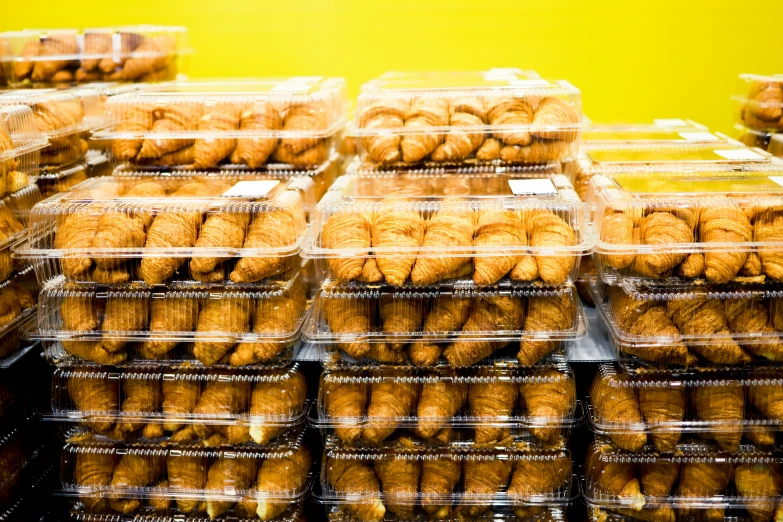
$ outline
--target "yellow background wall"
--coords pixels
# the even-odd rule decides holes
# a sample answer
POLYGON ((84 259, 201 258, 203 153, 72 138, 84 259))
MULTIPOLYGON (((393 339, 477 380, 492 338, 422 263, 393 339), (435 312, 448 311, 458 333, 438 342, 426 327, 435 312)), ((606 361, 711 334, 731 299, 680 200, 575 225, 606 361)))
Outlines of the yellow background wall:
POLYGON ((455 0, 438 2, 429 0, 143 0, 28 0, 3 0, 0 9, 0 30, 45 27, 78 27, 146 23, 187 25, 194 53, 190 69, 191 77, 295 75, 337 75, 347 77, 352 97, 362 82, 387 70, 448 70, 514 66, 538 70, 544 77, 568 79, 582 90, 585 112, 595 121, 645 122, 660 117, 689 117, 722 131, 731 131, 733 108, 729 99, 739 72, 783 73, 783 54, 779 45, 783 16, 783 0, 768 0, 753 3, 727 0, 591 1, 567 0, 455 0))

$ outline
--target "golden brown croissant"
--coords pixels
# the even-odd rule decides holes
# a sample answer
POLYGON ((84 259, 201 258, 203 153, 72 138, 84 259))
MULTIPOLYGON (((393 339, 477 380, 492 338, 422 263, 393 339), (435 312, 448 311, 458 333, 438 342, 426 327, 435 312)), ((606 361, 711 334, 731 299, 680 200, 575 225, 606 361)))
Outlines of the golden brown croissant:
MULTIPOLYGON (((231 155, 231 162, 237 164, 244 164, 254 170, 264 164, 277 147, 278 141, 276 137, 237 138, 235 148, 231 155)), ((244 107, 240 115, 239 126, 240 131, 256 132, 273 131, 280 130, 282 126, 282 120, 278 111, 272 103, 256 102, 244 107)))
POLYGON ((745 400, 743 388, 737 383, 730 384, 726 383, 719 386, 696 386, 691 393, 691 399, 696 416, 701 420, 710 422, 716 428, 709 431, 707 436, 714 439, 724 451, 737 451, 742 437, 742 427, 740 423, 745 415, 745 400))
MULTIPOLYGON (((200 312, 197 323, 196 332, 205 335, 227 335, 247 333, 250 329, 250 319, 252 312, 252 300, 245 297, 225 296, 219 299, 208 299, 200 312)), ((199 340, 194 343, 193 352, 196 358, 206 366, 210 366, 216 363, 226 355, 235 345, 237 341, 217 341, 199 340)))
POLYGON ((404 519, 409 519, 413 514, 415 508, 421 470, 420 462, 414 458, 396 458, 392 455, 391 458, 381 458, 374 460, 374 468, 380 482, 382 490, 386 500, 385 504, 388 511, 404 519))
MULTIPOLYGON (((405 114, 408 108, 409 100, 403 99, 387 99, 389 100, 376 101, 364 107, 359 125, 361 128, 370 130, 379 128, 384 129, 398 129, 403 127, 405 114)), ((390 133, 376 136, 364 136, 361 141, 363 147, 373 161, 383 164, 387 164, 399 162, 401 158, 400 146, 402 135, 390 133)))
POLYGON ((417 383, 401 380, 384 380, 370 385, 370 400, 367 409, 367 415, 368 421, 362 431, 362 439, 366 444, 376 446, 392 434, 397 428, 402 419, 409 416, 413 410, 417 399, 417 383))
POLYGON ((415 163, 422 160, 434 151, 443 140, 443 135, 439 133, 430 131, 428 127, 443 127, 448 125, 449 119, 448 104, 445 99, 434 97, 419 97, 412 100, 411 104, 405 112, 405 121, 403 127, 408 132, 415 130, 416 134, 404 134, 400 143, 403 161, 407 163, 415 163))
MULTIPOLYGON (((632 246, 631 245, 635 244, 634 235, 634 223, 630 212, 621 210, 612 209, 608 209, 602 219, 600 237, 601 241, 611 244, 632 246)), ((629 254, 601 254, 601 262, 605 265, 618 270, 626 268, 633 264, 635 257, 633 253, 629 254)))
MULTIPOLYGON (((246 410, 248 401, 251 394, 250 383, 245 381, 210 381, 203 389, 193 413, 197 416, 223 416, 236 414, 246 410)), ((193 430, 200 439, 207 439, 215 430, 216 426, 205 422, 192 425, 193 430)))
MULTIPOLYGON (((494 250, 503 251, 502 247, 522 247, 527 245, 527 235, 520 217, 516 212, 498 207, 482 209, 478 214, 477 222, 474 234, 474 247, 494 250)), ((473 280, 476 285, 483 286, 494 284, 512 270, 521 261, 523 256, 509 253, 503 256, 491 255, 479 255, 474 258, 474 265, 473 280)))
POLYGON ((518 393, 513 382, 503 378, 491 369, 483 369, 476 374, 477 380, 469 385, 468 394, 468 407, 471 417, 486 419, 486 423, 479 425, 475 428, 475 444, 486 444, 501 441, 509 436, 511 430, 507 427, 498 426, 493 422, 498 418, 510 417, 514 410, 518 393))
POLYGON ((508 491, 509 496, 528 498, 538 495, 545 495, 557 492, 571 481, 572 465, 570 455, 564 454, 543 455, 530 458, 523 456, 516 461, 508 491))
MULTIPOLYGON (((630 384, 630 377, 625 374, 608 375, 604 376, 598 374, 593 382, 590 392, 590 399, 598 417, 607 422, 625 425, 642 422, 642 416, 639 403, 634 388, 625 384, 630 384)), ((610 438, 618 447, 630 451, 639 451, 648 442, 645 433, 629 433, 613 433, 610 438)))
MULTIPOLYGON (((430 310, 425 317, 422 331, 430 333, 455 332, 461 330, 469 315, 471 300, 467 298, 456 297, 444 294, 440 294, 434 301, 430 310)), ((435 365, 440 358, 443 348, 442 343, 411 343, 409 350, 409 355, 412 362, 417 366, 427 367, 435 365)))
POLYGON ((161 336, 160 332, 190 332, 195 331, 198 317, 198 300, 194 298, 184 298, 170 297, 165 295, 161 298, 153 297, 149 303, 150 311, 150 317, 149 326, 150 338, 143 343, 141 351, 145 358, 155 359, 164 355, 176 347, 179 341, 155 337, 161 336))
MULTIPOLYGON (((673 213, 662 211, 655 211, 642 218, 639 225, 639 239, 638 243, 646 245, 667 245, 681 243, 692 243, 694 239, 693 226, 685 220, 673 213)), ((683 261, 688 254, 668 251, 665 246, 657 246, 661 250, 655 253, 647 254, 639 254, 635 256, 633 268, 636 272, 653 277, 666 277, 669 272, 683 261)))
MULTIPOLYGON (((167 459, 167 474, 170 486, 173 490, 188 491, 196 491, 203 490, 206 484, 207 476, 207 460, 199 456, 189 456, 185 455, 173 456, 170 455, 167 459)), ((200 500, 194 499, 190 499, 185 497, 176 499, 178 510, 184 513, 189 513, 193 511, 198 507, 200 500)))
POLYGON ((101 344, 108 351, 113 353, 123 349, 127 343, 122 337, 122 332, 137 334, 146 328, 148 315, 145 299, 131 293, 123 293, 116 295, 110 295, 105 304, 105 311, 102 326, 103 335, 101 344))
POLYGON ((509 482, 512 464, 509 460, 495 458, 491 456, 477 456, 477 458, 466 459, 463 466, 464 472, 463 484, 464 490, 463 499, 460 503, 460 512, 469 517, 477 517, 485 513, 490 507, 490 503, 476 503, 475 498, 481 496, 492 497, 505 489, 509 482))
MULTIPOLYGON (((68 382, 68 393, 77 410, 85 412, 91 412, 96 414, 119 411, 119 381, 86 377, 69 377, 68 382)), ((114 422, 105 418, 101 420, 91 421, 86 424, 98 433, 108 433, 112 429, 114 422)))
POLYGON ((361 460, 344 458, 332 458, 327 461, 327 477, 328 481, 336 491, 342 494, 356 494, 362 497, 345 505, 346 509, 359 520, 367 522, 381 522, 387 510, 380 498, 380 484, 372 467, 361 460))
MULTIPOLYGON (((153 107, 145 105, 135 105, 126 109, 122 115, 120 122, 114 129, 116 132, 139 133, 144 133, 150 131, 154 122, 153 107)), ((113 156, 121 161, 132 161, 138 154, 142 146, 143 139, 140 138, 136 139, 123 139, 113 140, 111 145, 113 156)))
MULTIPOLYGON (((163 468, 158 458, 132 453, 126 453, 120 460, 114 470, 110 486, 115 490, 123 490, 143 487, 154 483, 163 473, 163 468)), ((119 513, 128 514, 136 512, 140 506, 140 501, 134 497, 127 498, 122 493, 118 493, 109 500, 112 508, 119 513)))
POLYGON ((642 489, 645 496, 664 498, 668 497, 672 493, 672 488, 679 475, 680 465, 675 462, 662 459, 652 462, 641 463, 639 467, 642 489))
MULTIPOLYGON (((681 467, 678 496, 685 497, 707 498, 722 494, 728 485, 731 475, 731 465, 727 462, 694 461, 684 463, 681 467)), ((694 510, 683 506, 680 510, 681 515, 690 515, 694 510)))
MULTIPOLYGON (((739 243, 752 241, 753 229, 747 217, 739 207, 737 203, 728 198, 711 199, 710 204, 701 209, 699 225, 700 238, 702 242, 739 243)), ((726 283, 735 277, 747 260, 748 253, 735 248, 730 250, 723 249, 719 252, 711 251, 705 252, 705 275, 708 281, 716 283, 726 283)))
POLYGON ((331 375, 324 380, 322 393, 328 416, 336 420, 335 433, 342 442, 349 445, 358 441, 361 435, 360 421, 365 413, 368 396, 368 384, 361 382, 353 382, 349 375, 331 375))
MULTIPOLYGON (((205 486, 206 491, 213 490, 223 494, 228 489, 232 491, 241 491, 249 488, 256 476, 257 464, 256 459, 245 457, 230 458, 219 457, 210 465, 205 486)), ((210 518, 214 519, 229 510, 234 502, 207 498, 206 503, 206 511, 210 518)))
MULTIPOLYGON (((162 397, 161 387, 159 381, 147 379, 135 378, 131 377, 123 381, 124 398, 121 408, 122 413, 125 417, 143 414, 157 413, 161 405, 162 397)), ((117 425, 117 433, 122 437, 144 427, 143 436, 147 438, 158 438, 155 436, 162 436, 162 432, 153 422, 146 427, 142 424, 124 420, 117 425)))
POLYGON ((744 334, 761 335, 765 337, 764 342, 756 343, 751 341, 739 343, 746 349, 755 355, 774 361, 783 361, 783 342, 777 337, 777 332, 770 323, 767 310, 761 303, 760 298, 751 298, 749 299, 725 299, 723 303, 728 327, 733 334, 744 334))
MULTIPOLYGON (((75 482, 79 487, 101 489, 110 485, 116 462, 116 458, 114 454, 107 452, 81 452, 77 453, 73 472, 75 482)), ((88 512, 100 512, 105 509, 106 499, 98 495, 83 494, 79 497, 85 505, 88 512)))
POLYGON ((497 138, 487 138, 476 152, 476 159, 483 161, 492 161, 496 160, 500 157, 501 143, 497 138))
MULTIPOLYGON (((351 297, 344 299, 333 297, 321 297, 324 318, 331 331, 336 334, 362 334, 372 331, 373 308, 368 300, 351 297)), ((363 358, 370 352, 370 344, 365 340, 359 340, 348 343, 337 343, 338 348, 357 360, 363 358)))
MULTIPOLYGON (((250 213, 244 208, 235 208, 228 206, 221 211, 208 216, 201 228, 195 247, 199 249, 224 248, 233 248, 238 249, 242 247, 245 239, 245 235, 250 219, 250 213)), ((219 257, 205 256, 203 257, 193 257, 190 262, 190 270, 195 273, 207 273, 215 269, 219 263, 223 262, 227 258, 219 257)))
MULTIPOLYGON (((120 80, 124 81, 143 80, 159 71, 164 71, 164 76, 168 74, 165 70, 174 56, 176 48, 176 41, 172 35, 166 34, 144 38, 124 63, 120 80)), ((159 81, 166 78, 153 78, 148 81, 159 81)))
POLYGON ((429 219, 422 246, 421 252, 434 252, 435 256, 418 257, 411 273, 411 281, 417 285, 429 285, 437 282, 458 271, 461 267, 470 262, 470 257, 455 257, 451 255, 437 255, 444 250, 468 252, 472 246, 475 221, 475 214, 465 201, 445 201, 439 210, 429 219))
POLYGON ((271 422, 251 423, 249 431, 250 435, 255 442, 263 446, 285 431, 288 427, 275 425, 275 419, 294 416, 302 409, 307 396, 307 387, 304 373, 297 370, 291 374, 289 378, 279 382, 273 381, 260 381, 255 384, 251 395, 249 411, 250 417, 271 418, 271 422))
MULTIPOLYGON (((554 332, 568 330, 572 327, 575 313, 573 297, 568 291, 550 296, 532 296, 528 298, 528 308, 524 324, 524 331, 528 334, 536 332, 554 332)), ((559 344, 557 340, 537 340, 526 338, 521 341, 518 356, 519 363, 524 366, 532 366, 553 352, 559 344)))
MULTIPOLYGON (((233 103, 220 102, 206 107, 196 127, 197 131, 209 131, 218 134, 225 131, 236 131, 239 127, 241 108, 233 103)), ((217 138, 215 139, 196 139, 194 143, 194 169, 206 169, 214 167, 233 152, 237 141, 233 138, 217 138)))
MULTIPOLYGON (((780 498, 783 482, 780 464, 770 463, 742 463, 737 465, 734 471, 734 483, 741 497, 749 498, 770 499, 780 498)), ((752 522, 768 522, 775 512, 776 504, 775 500, 758 500, 747 503, 746 509, 752 522)))
MULTIPOLYGON (((196 130, 203 106, 197 103, 185 102, 169 104, 155 113, 160 113, 160 118, 155 120, 150 130, 153 133, 172 133, 196 130)), ((164 155, 192 145, 193 140, 165 138, 167 139, 148 138, 144 140, 137 156, 139 160, 160 158, 164 155)))
POLYGON ((164 380, 162 384, 162 393, 163 397, 162 406, 162 410, 164 418, 164 422, 163 426, 166 431, 173 432, 180 428, 181 424, 176 419, 184 417, 192 413, 195 409, 200 397, 201 386, 197 380, 179 379, 175 380, 164 380))
MULTIPOLYGON (((576 245, 576 236, 573 227, 557 215, 547 210, 534 211, 524 216, 530 247, 541 249, 570 247, 576 245)), ((564 283, 568 278, 575 264, 575 255, 564 254, 551 256, 543 255, 536 255, 535 259, 540 277, 546 284, 557 285, 564 283)))
POLYGON ((445 377, 434 382, 425 382, 422 387, 417 409, 418 424, 416 430, 419 435, 424 438, 431 438, 460 411, 467 397, 467 386, 458 380, 454 379, 455 374, 447 374, 445 377))
MULTIPOLYGON (((745 111, 754 117, 767 122, 774 122, 780 119, 783 115, 783 87, 780 82, 760 81, 753 81, 749 88, 747 97, 749 102, 745 107, 745 111)), ((765 128, 763 125, 758 128, 765 128)))
POLYGON ((447 456, 433 459, 425 459, 422 463, 422 468, 420 484, 421 496, 420 504, 423 510, 430 515, 433 520, 439 520, 447 518, 453 510, 449 502, 443 502, 443 498, 453 493, 460 480, 462 468, 461 461, 447 456))
POLYGON ((572 378, 554 369, 549 368, 537 373, 532 379, 523 381, 520 385, 520 394, 527 409, 528 416, 533 417, 535 424, 543 423, 543 425, 531 429, 533 436, 544 443, 554 444, 558 441, 561 430, 560 425, 566 421, 576 406, 576 393, 575 384, 572 378), (548 426, 548 424, 555 424, 555 426, 548 426))
MULTIPOLYGON (((459 161, 466 159, 483 144, 486 136, 481 132, 467 132, 465 128, 484 126, 484 120, 479 116, 473 113, 459 111, 453 104, 450 110, 449 125, 452 129, 446 134, 444 142, 438 146, 432 154, 431 159, 436 162, 459 161)), ((483 107, 483 99, 475 98, 474 103, 483 107)))
POLYGON ((779 386, 775 384, 767 382, 763 381, 752 381, 748 387, 748 399, 755 409, 769 419, 779 420, 783 420, 783 389, 779 386))
MULTIPOLYGON (((762 244, 779 244, 783 237, 783 213, 773 208, 761 212, 756 218, 754 225, 754 241, 762 244)), ((777 281, 783 280, 783 254, 775 247, 767 247, 761 246, 758 252, 758 256, 761 262, 763 273, 767 276, 777 281)))
POLYGON ((574 141, 578 135, 578 130, 571 128, 548 129, 548 127, 567 126, 579 123, 579 116, 572 106, 565 101, 561 99, 553 97, 546 97, 536 105, 531 131, 531 135, 539 139, 554 140, 559 140, 569 142, 574 141))
MULTIPOLYGON (((487 101, 487 116, 489 124, 493 126, 517 126, 526 127, 533 123, 533 107, 525 100, 518 98, 508 98, 494 97, 487 101)), ((515 145, 526 146, 530 144, 532 138, 528 130, 517 130, 513 131, 494 132, 493 136, 498 139, 509 145, 515 145)))
POLYGON ((263 521, 271 520, 283 513, 288 506, 288 502, 270 500, 265 497, 269 495, 287 495, 296 494, 304 491, 312 460, 309 450, 304 446, 289 452, 280 458, 269 458, 264 461, 259 468, 256 483, 256 490, 258 494, 257 515, 263 521))
MULTIPOLYGON (((423 319, 423 311, 426 303, 423 299, 389 296, 382 296, 380 300, 380 315, 383 331, 392 336, 405 336, 420 331, 423 319)), ((402 350, 407 343, 404 339, 389 341, 388 348, 398 352, 402 350)))
POLYGON ((642 494, 639 480, 637 476, 635 463, 619 462, 606 457, 602 457, 604 446, 590 449, 587 459, 586 472, 600 493, 619 497, 625 501, 633 501, 632 507, 633 511, 639 511, 645 503, 644 495, 642 494))
POLYGON ((365 264, 364 256, 371 247, 371 232, 373 224, 373 218, 372 213, 347 210, 330 215, 323 226, 321 241, 325 248, 339 250, 345 249, 356 250, 365 250, 365 253, 355 253, 352 257, 332 258, 327 259, 330 269, 337 281, 348 282, 358 278, 362 273, 362 269, 365 264))
POLYGON ((639 386, 638 394, 640 409, 645 421, 653 426, 651 430, 651 438, 659 452, 673 452, 680 440, 681 430, 677 426, 684 418, 686 405, 685 391, 684 387, 654 386, 639 386), (662 424, 665 426, 656 426, 662 424))
MULTIPOLYGON (((425 222, 410 200, 394 198, 387 198, 382 201, 376 213, 371 233, 373 248, 396 248, 415 251, 424 242, 425 222)), ((416 256, 391 256, 387 257, 377 252, 376 259, 378 268, 385 278, 386 282, 394 286, 400 286, 407 280, 416 261, 416 256)))

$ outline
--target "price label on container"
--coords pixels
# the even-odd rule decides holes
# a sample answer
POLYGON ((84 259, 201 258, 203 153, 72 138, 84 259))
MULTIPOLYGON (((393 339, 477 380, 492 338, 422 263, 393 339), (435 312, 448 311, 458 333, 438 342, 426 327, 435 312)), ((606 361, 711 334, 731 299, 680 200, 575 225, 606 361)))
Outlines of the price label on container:
POLYGON ((557 195, 557 191, 550 179, 518 179, 516 180, 509 180, 509 187, 514 195, 525 196, 552 196, 557 195))
POLYGON ((679 132, 678 135, 684 139, 690 141, 703 141, 701 142, 710 141, 719 141, 718 137, 708 132, 679 132))
POLYGON ((731 160, 747 160, 754 161, 763 160, 765 157, 749 149, 729 149, 727 150, 714 150, 714 153, 724 158, 731 160))
POLYGON ((278 180, 256 180, 254 181, 242 181, 238 182, 222 194, 222 197, 246 198, 255 199, 261 198, 267 195, 279 182, 278 180))

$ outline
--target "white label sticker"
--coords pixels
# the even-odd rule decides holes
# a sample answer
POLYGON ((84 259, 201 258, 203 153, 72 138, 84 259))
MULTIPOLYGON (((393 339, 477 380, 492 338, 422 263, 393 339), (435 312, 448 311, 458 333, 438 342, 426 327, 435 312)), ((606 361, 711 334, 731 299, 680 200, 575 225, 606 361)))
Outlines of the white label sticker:
POLYGON ((222 194, 222 197, 232 197, 257 199, 265 196, 280 182, 277 180, 258 180, 254 181, 242 181, 238 182, 222 194))
POLYGON ((720 139, 718 137, 708 132, 680 132, 677 134, 685 140, 694 141, 703 141, 701 142, 710 141, 717 141, 720 139))
POLYGON ((724 158, 731 160, 751 160, 755 161, 764 159, 763 156, 748 149, 730 149, 726 150, 713 150, 716 154, 724 158))
POLYGON ((515 195, 530 196, 552 196, 557 194, 557 191, 550 179, 516 179, 514 180, 509 180, 509 185, 513 194, 515 195))
POLYGON ((681 119, 655 119, 653 121, 655 126, 666 127, 678 127, 687 126, 687 122, 681 119))
POLYGON ((783 176, 769 176, 769 179, 775 183, 781 186, 783 186, 783 176))

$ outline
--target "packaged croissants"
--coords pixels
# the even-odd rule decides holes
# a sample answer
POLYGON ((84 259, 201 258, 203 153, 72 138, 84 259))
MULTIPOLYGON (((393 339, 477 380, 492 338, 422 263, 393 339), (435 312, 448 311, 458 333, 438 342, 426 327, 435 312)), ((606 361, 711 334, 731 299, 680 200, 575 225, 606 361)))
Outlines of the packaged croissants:
POLYGON ((610 338, 617 350, 620 363, 629 368, 734 368, 752 365, 771 365, 783 361, 783 323, 780 319, 783 308, 776 285, 766 286, 750 285, 690 286, 667 288, 649 288, 625 289, 621 287, 608 287, 596 282, 592 288, 594 299, 610 334, 610 338))
POLYGON ((327 371, 321 375, 318 402, 318 424, 327 447, 361 447, 370 448, 407 446, 423 448, 452 447, 493 448, 525 443, 542 447, 562 447, 567 443, 571 428, 576 424, 576 389, 573 375, 567 366, 523 370, 488 368, 465 371, 381 369, 354 371, 327 371))
POLYGON ((60 285, 47 285, 41 293, 37 331, 30 336, 46 340, 48 359, 56 365, 87 361, 105 365, 113 365, 155 362, 160 365, 198 364, 207 367, 237 367, 255 365, 283 364, 292 359, 308 303, 308 287, 298 272, 289 281, 257 285, 253 290, 213 289, 168 290, 160 291, 129 289, 106 290, 78 289, 60 285))
POLYGON ((307 384, 302 368, 294 364, 286 367, 253 371, 226 371, 183 369, 167 371, 161 370, 128 369, 108 371, 94 367, 75 367, 56 370, 53 377, 54 391, 50 419, 58 422, 61 434, 71 441, 104 443, 114 441, 156 444, 160 446, 182 447, 186 446, 231 447, 245 446, 281 448, 299 442, 304 424, 307 407, 307 384))
POLYGON ((115 28, 89 28, 82 31, 75 29, 28 29, 0 34, 0 38, 5 42, 5 52, 0 61, 9 87, 41 87, 69 85, 77 83, 108 81, 137 82, 155 82, 175 80, 182 67, 181 55, 189 53, 187 45, 187 29, 183 27, 146 25, 115 28))
POLYGON ((304 256, 315 259, 319 282, 386 284, 392 286, 428 286, 455 279, 469 280, 477 287, 491 286, 506 278, 519 283, 542 283, 546 286, 557 286, 575 279, 581 254, 591 251, 584 229, 582 205, 566 177, 557 175, 542 179, 518 179, 501 174, 466 174, 447 176, 424 174, 370 174, 341 176, 316 207, 311 237, 304 249, 304 256))
POLYGON ((153 445, 98 445, 66 445, 62 452, 60 495, 66 497, 71 512, 84 516, 126 516, 153 517, 160 520, 293 520, 300 513, 310 488, 311 451, 305 446, 270 452, 251 449, 241 451, 195 448, 169 449, 153 445))
POLYGON ((313 167, 325 162, 337 149, 339 135, 346 121, 345 80, 337 78, 305 77, 232 81, 174 82, 111 97, 105 104, 106 127, 94 134, 94 138, 107 141, 112 160, 115 164, 146 168, 159 167, 201 170, 228 165, 257 169, 262 166, 283 164, 298 167, 313 167))
POLYGON ((722 165, 646 167, 635 171, 595 176, 592 180, 588 205, 591 210, 598 269, 602 279, 609 283, 674 283, 703 282, 715 284, 780 282, 783 278, 778 259, 783 255, 783 245, 779 239, 783 229, 783 187, 776 181, 783 168, 777 161, 764 164, 751 164, 738 168, 722 165))
POLYGON ((11 104, 2 106, 0 101, 0 196, 17 191, 27 186, 36 179, 39 171, 40 157, 40 150, 45 148, 47 144, 47 137, 39 129, 32 109, 28 106, 11 104))
POLYGON ((714 444, 694 442, 687 445, 677 454, 667 455, 654 452, 638 454, 617 450, 599 437, 593 442, 586 458, 584 499, 591 510, 608 511, 633 519, 645 521, 710 520, 738 520, 731 515, 756 522, 769 522, 775 519, 783 490, 783 479, 779 454, 752 446, 745 447, 736 453, 721 452, 714 444))
POLYGON ((527 289, 504 285, 490 290, 447 288, 431 290, 375 288, 323 287, 315 299, 314 307, 303 328, 303 338, 322 346, 324 363, 328 365, 412 365, 423 367, 442 365, 458 368, 479 364, 491 366, 502 361, 527 367, 548 362, 562 361, 569 341, 583 337, 585 333, 584 322, 576 291, 572 284, 552 289, 527 289))
POLYGON ((681 450, 680 445, 698 439, 715 443, 721 451, 737 452, 742 442, 770 449, 774 447, 783 426, 783 372, 775 370, 757 370, 742 373, 714 372, 674 376, 661 373, 629 374, 612 365, 601 365, 589 391, 590 424, 594 432, 602 436, 618 449, 630 452, 654 451, 670 454, 681 450))
POLYGON ((266 280, 289 280, 291 271, 301 264, 299 254, 307 226, 306 211, 312 204, 312 183, 308 178, 274 179, 264 176, 231 174, 195 178, 179 177, 111 177, 93 178, 36 206, 31 215, 31 230, 27 246, 17 252, 21 256, 33 260, 41 285, 60 276, 69 283, 109 285, 133 284, 150 287, 164 285, 170 289, 175 282, 198 285, 253 284, 266 280))
POLYGON ((449 520, 476 519, 494 511, 512 513, 522 519, 549 509, 566 506, 570 498, 572 478, 571 454, 566 450, 557 450, 419 451, 402 449, 356 452, 351 450, 327 449, 321 463, 321 493, 316 500, 326 505, 329 514, 341 514, 357 521, 380 522, 394 516, 401 520, 410 520, 420 516, 449 520))
POLYGON ((737 86, 737 91, 733 98, 738 109, 738 116, 737 120, 752 130, 776 132, 783 130, 783 75, 778 74, 769 76, 750 74, 741 74, 738 79, 737 86))
POLYGON ((354 134, 357 138, 358 153, 364 164, 380 168, 419 165, 463 164, 468 165, 495 164, 528 164, 564 160, 576 154, 582 126, 581 92, 566 81, 524 78, 521 71, 508 70, 503 75, 484 72, 449 74, 424 73, 420 75, 386 76, 364 83, 357 101, 354 134))

